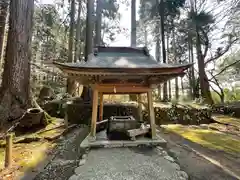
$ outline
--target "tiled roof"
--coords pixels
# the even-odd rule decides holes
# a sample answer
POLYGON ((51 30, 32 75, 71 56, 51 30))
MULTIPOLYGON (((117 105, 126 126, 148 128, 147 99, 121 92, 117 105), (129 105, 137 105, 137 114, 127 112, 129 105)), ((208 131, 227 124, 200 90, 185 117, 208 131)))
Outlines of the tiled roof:
POLYGON ((177 67, 180 65, 159 64, 152 56, 148 54, 147 50, 143 48, 119 47, 98 47, 96 52, 94 54, 90 54, 87 62, 68 63, 64 63, 64 65, 69 67, 90 68, 164 68, 173 67, 177 67))

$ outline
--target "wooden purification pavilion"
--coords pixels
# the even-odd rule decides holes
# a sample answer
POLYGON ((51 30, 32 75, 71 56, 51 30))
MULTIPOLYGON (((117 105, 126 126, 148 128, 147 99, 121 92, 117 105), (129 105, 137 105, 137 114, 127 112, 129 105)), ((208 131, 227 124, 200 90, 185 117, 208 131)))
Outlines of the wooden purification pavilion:
POLYGON ((152 139, 156 138, 155 116, 154 111, 152 93, 152 89, 161 83, 165 82, 178 76, 184 75, 184 71, 189 68, 191 64, 180 65, 160 64, 154 60, 154 58, 149 54, 148 49, 144 48, 120 47, 107 47, 99 46, 94 49, 94 53, 89 55, 87 62, 65 63, 60 63, 54 62, 54 65, 61 69, 68 77, 77 81, 86 86, 90 86, 93 92, 92 112, 91 127, 91 135, 93 139, 96 137, 96 126, 98 110, 98 103, 100 98, 99 120, 102 120, 103 114, 103 94, 139 94, 147 93, 149 114, 151 130, 152 139))

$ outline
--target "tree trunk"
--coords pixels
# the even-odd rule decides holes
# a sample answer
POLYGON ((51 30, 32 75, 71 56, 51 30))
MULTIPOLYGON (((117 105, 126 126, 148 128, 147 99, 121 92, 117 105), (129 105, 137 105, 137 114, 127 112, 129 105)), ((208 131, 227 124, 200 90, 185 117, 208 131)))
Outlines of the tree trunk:
POLYGON ((172 93, 171 80, 168 81, 168 85, 169 99, 167 100, 171 101, 172 97, 172 93))
POLYGON ((94 0, 88 0, 87 3, 87 17, 86 24, 87 22, 86 27, 86 33, 85 50, 85 61, 89 60, 88 59, 88 55, 92 53, 93 51, 93 33, 94 15, 93 17, 94 13, 94 0))
MULTIPOLYGON (((160 37, 160 21, 157 21, 155 29, 156 31, 156 44, 155 57, 157 62, 160 63, 161 54, 160 45, 160 40, 161 42, 160 37)), ((161 100, 161 90, 162 86, 160 84, 158 87, 158 99, 161 100)))
POLYGON ((205 102, 209 104, 213 104, 213 101, 210 90, 210 87, 207 76, 205 71, 204 60, 201 49, 200 38, 200 36, 198 32, 198 30, 196 27, 196 43, 197 57, 198 61, 199 75, 200 86, 201 90, 201 94, 204 99, 205 102))
MULTIPOLYGON (((177 64, 178 62, 177 63, 176 50, 176 46, 175 33, 175 29, 173 29, 172 33, 173 43, 173 47, 174 59, 174 63, 177 64)), ((176 77, 175 80, 175 99, 178 100, 179 100, 179 86, 178 77, 176 77)))
POLYGON ((225 99, 224 88, 222 88, 218 81, 216 77, 213 76, 213 78, 215 81, 215 85, 217 85, 220 90, 220 92, 219 92, 216 90, 211 86, 211 87, 213 90, 214 91, 219 95, 220 99, 222 104, 225 103, 225 99))
MULTIPOLYGON (((171 87, 171 80, 169 80, 168 83, 168 94, 169 92, 168 96, 169 94, 168 98, 169 102, 172 98, 171 90, 172 92, 171 87)), ((170 63, 169 60, 169 37, 170 39, 169 34, 167 31, 167 57, 168 63, 170 63)))
MULTIPOLYGON (((192 68, 188 70, 189 80, 189 94, 192 99, 196 99, 194 98, 193 89, 194 89, 192 75, 192 71, 193 69, 192 68)), ((191 55, 191 40, 189 34, 188 37, 188 55, 189 63, 192 62, 191 55)))
MULTIPOLYGON (((160 1, 159 9, 160 15, 161 31, 162 45, 162 49, 163 63, 166 63, 166 54, 165 39, 164 18, 164 4, 163 0, 160 1)), ((166 101, 164 102, 168 101, 167 87, 167 83, 166 81, 163 85, 163 101, 166 101)))
POLYGON ((179 80, 177 76, 175 79, 175 99, 178 100, 179 100, 179 80))
POLYGON ((181 77, 181 85, 182 95, 183 97, 185 93, 184 92, 184 88, 183 77, 181 77))
MULTIPOLYGON (((135 47, 137 46, 136 41, 136 0, 131 0, 131 47, 135 47)), ((130 102, 131 101, 137 101, 137 96, 138 95, 133 94, 129 95, 130 102)))
POLYGON ((102 0, 97 0, 96 16, 95 29, 95 46, 100 46, 101 44, 101 32, 102 28, 101 30, 102 26, 102 0))
MULTIPOLYGON (((159 30, 155 32, 159 35, 156 36, 156 44, 155 57, 157 62, 160 63, 160 58, 161 54, 160 49, 160 39, 159 30)), ((156 28, 159 29, 159 28, 160 27, 156 28)))
POLYGON ((200 98, 200 90, 199 79, 198 77, 195 81, 195 92, 196 92, 195 96, 196 98, 200 98))
MULTIPOLYGON (((74 62, 82 61, 81 60, 81 16, 82 4, 82 0, 78 0, 78 6, 77 21, 76 34, 75 47, 75 51, 74 62)), ((79 89, 80 85, 76 82, 74 83, 75 87, 76 88, 72 88, 76 90, 74 95, 79 96, 79 89)))
POLYGON ((162 85, 160 85, 162 84, 158 85, 158 100, 161 101, 162 99, 162 85))
POLYGON ((132 47, 136 47, 136 38, 137 40, 136 35, 136 0, 131 0, 131 45, 132 47))
POLYGON ((75 53, 74 62, 80 61, 81 49, 81 44, 80 40, 81 34, 81 14, 82 4, 82 0, 78 0, 79 2, 78 8, 77 23, 76 34, 75 49, 75 53))
POLYGON ((16 119, 22 116, 25 110, 29 107, 30 103, 30 69, 31 51, 32 23, 33 18, 34 6, 34 0, 20 0, 14 1, 14 0, 10 2, 10 7, 9 28, 7 44, 6 53, 6 60, 4 64, 4 69, 1 89, 0 90, 0 94, 1 98, 0 113, 1 125, 7 121, 16 119))
MULTIPOLYGON (((195 77, 195 73, 194 64, 191 69, 192 82, 193 92, 193 97, 196 98, 200 98, 200 93, 199 89, 200 91, 199 82, 199 77, 197 80, 195 77)), ((194 38, 196 34, 195 32, 195 35, 189 35, 190 37, 189 36, 190 44, 191 60, 192 63, 196 62, 194 61, 193 48, 193 36, 194 38)), ((196 0, 190 0, 190 6, 191 12, 195 12, 197 14, 196 0)), ((196 27, 196 31, 197 33, 197 25, 196 27)), ((201 44, 200 46, 200 51, 201 49, 201 44)), ((197 58, 198 60, 198 57, 197 58)))
MULTIPOLYGON (((191 80, 190 78, 190 83, 192 90, 191 88, 192 94, 192 99, 194 99, 200 96, 197 94, 199 94, 196 89, 196 84, 194 65, 190 68, 190 74, 191 80)), ((193 47, 193 42, 192 37, 189 36, 189 54, 190 58, 189 56, 190 63, 194 64, 194 60, 193 47)))
POLYGON ((221 99, 221 103, 224 104, 225 102, 225 97, 224 93, 221 92, 220 99, 221 99))
MULTIPOLYGON (((193 95, 194 99, 198 97, 199 97, 199 93, 197 92, 195 86, 196 88, 196 83, 195 72, 194 65, 192 66, 191 71, 192 83, 193 91, 193 95)), ((193 47, 193 41, 191 38, 191 45, 190 43, 191 47, 190 49, 191 55, 191 63, 194 64, 195 61, 194 62, 193 47)))
POLYGON ((144 26, 144 37, 145 47, 148 47, 148 37, 147 26, 144 26))
POLYGON ((71 62, 69 63, 73 62, 73 47, 74 37, 75 21, 75 10, 76 12, 75 7, 76 9, 75 4, 75 0, 71 0, 71 6, 70 15, 69 34, 68 49, 68 62, 71 62))
MULTIPOLYGON (((68 61, 69 63, 73 62, 73 47, 74 37, 75 21, 75 0, 71 0, 71 4, 70 17, 70 21, 69 28, 70 26, 69 33, 68 50, 68 61)), ((73 80, 69 78, 67 78, 67 93, 71 95, 74 95, 76 88, 76 82, 73 80)))
MULTIPOLYGON (((88 55, 92 53, 93 51, 93 32, 94 16, 94 0, 88 0, 87 3, 87 9, 86 32, 85 49, 85 61, 89 60, 88 59, 88 55)), ((90 88, 84 86, 83 91, 81 98, 82 97, 84 101, 91 101, 91 92, 90 88)))
POLYGON ((2 2, 0 4, 0 60, 4 59, 2 57, 2 53, 4 52, 3 50, 4 46, 3 48, 4 41, 5 31, 6 20, 8 11, 9 0, 2 0, 2 2))

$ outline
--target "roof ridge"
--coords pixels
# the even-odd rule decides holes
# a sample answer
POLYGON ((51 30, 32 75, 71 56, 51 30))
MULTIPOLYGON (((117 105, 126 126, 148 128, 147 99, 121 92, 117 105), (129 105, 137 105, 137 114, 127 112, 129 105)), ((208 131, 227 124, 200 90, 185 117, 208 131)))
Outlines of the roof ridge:
POLYGON ((149 51, 147 47, 134 47, 118 46, 95 46, 94 51, 94 55, 96 55, 100 52, 108 52, 125 53, 138 53, 142 54, 146 56, 150 56, 149 51))

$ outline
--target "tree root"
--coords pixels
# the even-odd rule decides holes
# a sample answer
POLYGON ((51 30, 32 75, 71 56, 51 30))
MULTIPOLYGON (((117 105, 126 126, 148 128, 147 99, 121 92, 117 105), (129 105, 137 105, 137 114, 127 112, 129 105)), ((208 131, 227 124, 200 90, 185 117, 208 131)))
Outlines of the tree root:
POLYGON ((41 141, 43 139, 40 137, 25 137, 25 138, 15 141, 14 144, 26 143, 37 142, 41 141))
MULTIPOLYGON (((44 138, 40 137, 24 137, 26 138, 21 138, 14 141, 13 140, 13 144, 17 144, 26 143, 38 142, 42 140, 44 140, 44 138)), ((2 142, 1 144, 0 142, 0 148, 5 148, 6 146, 6 142, 2 142)))

